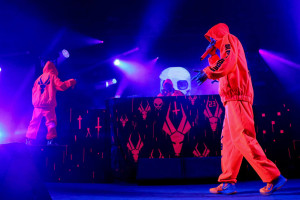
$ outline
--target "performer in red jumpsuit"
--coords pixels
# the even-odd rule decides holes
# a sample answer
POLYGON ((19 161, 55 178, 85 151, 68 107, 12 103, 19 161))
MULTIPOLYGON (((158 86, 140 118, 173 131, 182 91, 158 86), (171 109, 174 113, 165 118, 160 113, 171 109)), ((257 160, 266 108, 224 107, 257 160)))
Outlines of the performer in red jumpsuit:
POLYGON ((209 189, 211 193, 231 194, 236 193, 235 183, 237 182, 237 176, 244 156, 260 177, 267 185, 260 189, 260 193, 267 195, 281 188, 287 180, 281 174, 277 167, 272 161, 268 160, 264 152, 256 139, 256 135, 254 125, 254 120, 252 107, 254 94, 250 74, 247 65, 245 54, 241 43, 235 35, 230 34, 228 26, 224 22, 214 26, 205 34, 205 38, 210 42, 208 49, 210 55, 208 67, 198 73, 193 79, 197 79, 198 84, 202 84, 207 78, 215 80, 219 79, 219 93, 223 104, 225 108, 225 116, 222 133, 221 142, 222 146, 221 155, 221 159, 222 173, 219 177, 218 181, 222 183, 218 187, 209 189), (220 49, 221 60, 216 53, 216 49, 220 49))
POLYGON ((43 117, 46 119, 46 124, 48 132, 46 138, 48 140, 47 143, 49 145, 53 143, 53 139, 57 137, 56 127, 57 123, 55 108, 57 104, 56 99, 56 91, 63 91, 71 87, 74 87, 76 83, 76 80, 72 79, 62 82, 58 77, 58 72, 55 66, 52 62, 48 61, 45 65, 43 69, 43 74, 38 77, 34 84, 32 91, 32 103, 34 107, 32 118, 29 125, 26 135, 26 144, 31 145, 34 139, 36 139, 40 124, 43 117))
POLYGON ((166 79, 163 84, 163 88, 161 92, 161 94, 160 92, 157 96, 159 97, 168 96, 184 96, 184 95, 181 91, 177 90, 174 89, 172 81, 170 79, 166 79))

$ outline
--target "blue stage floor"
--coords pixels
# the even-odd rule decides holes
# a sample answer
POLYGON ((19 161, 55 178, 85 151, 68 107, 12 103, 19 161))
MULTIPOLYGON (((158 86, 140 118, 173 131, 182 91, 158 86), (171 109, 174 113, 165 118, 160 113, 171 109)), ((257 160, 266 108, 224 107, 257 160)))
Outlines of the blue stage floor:
POLYGON ((127 199, 132 200, 136 199, 151 200, 158 200, 170 199, 175 200, 190 199, 234 199, 241 200, 239 199, 256 200, 262 199, 271 200, 288 199, 295 200, 300 199, 300 179, 290 179, 282 189, 269 196, 263 196, 259 194, 259 189, 264 186, 264 182, 258 181, 238 182, 237 187, 238 193, 234 195, 222 195, 210 194, 208 191, 210 187, 217 186, 210 184, 188 185, 170 185, 148 186, 143 186, 124 184, 94 184, 72 183, 47 183, 49 192, 54 200, 82 200, 86 199, 91 200, 101 199, 114 200, 123 200, 127 199))

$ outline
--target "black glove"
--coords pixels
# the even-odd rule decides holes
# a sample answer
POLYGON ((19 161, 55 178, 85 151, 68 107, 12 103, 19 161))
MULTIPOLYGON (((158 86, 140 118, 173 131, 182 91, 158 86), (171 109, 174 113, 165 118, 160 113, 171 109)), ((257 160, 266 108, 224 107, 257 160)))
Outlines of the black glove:
POLYGON ((199 86, 208 79, 208 78, 206 74, 203 70, 194 70, 194 71, 199 73, 191 79, 193 80, 191 81, 196 80, 199 86))

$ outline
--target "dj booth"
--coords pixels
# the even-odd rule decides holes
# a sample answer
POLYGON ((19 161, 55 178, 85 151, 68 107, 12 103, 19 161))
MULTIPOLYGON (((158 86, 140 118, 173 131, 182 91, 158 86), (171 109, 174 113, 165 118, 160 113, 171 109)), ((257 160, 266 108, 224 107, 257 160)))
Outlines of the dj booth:
POLYGON ((219 96, 210 96, 165 97, 134 98, 122 99, 113 99, 108 102, 108 108, 111 119, 112 148, 111 155, 113 172, 117 172, 117 176, 133 179, 137 176, 138 179, 157 178, 184 178, 184 169, 186 158, 216 157, 214 162, 218 164, 213 166, 216 172, 220 172, 220 138, 224 116, 224 108, 220 100, 219 96), (153 167, 157 167, 155 171, 153 167), (169 173, 168 177, 165 173, 169 173))
MULTIPOLYGON (((200 96, 166 97, 127 98, 116 98, 107 100, 106 109, 100 109, 80 110, 71 108, 69 113, 59 121, 65 128, 67 132, 58 131, 58 137, 67 138, 65 143, 58 146, 19 146, 23 149, 28 148, 36 164, 42 173, 42 178, 47 181, 70 182, 110 182, 116 180, 132 181, 152 179, 175 179, 180 180, 198 178, 216 178, 221 171, 220 160, 221 145, 220 140, 224 115, 224 108, 218 95, 202 95, 200 96)), ((274 106, 254 106, 255 127, 258 140, 269 159, 276 163, 283 174, 294 176, 298 173, 300 152, 299 141, 293 140, 291 135, 293 126, 290 108, 284 104, 274 106)), ((250 179, 257 176, 247 162, 243 162, 239 176, 239 180, 243 177, 250 179)), ((15 147, 3 146, 4 150, 15 149, 15 147)))
MULTIPOLYGON (((220 161, 220 157, 221 147, 220 140, 224 115, 224 108, 218 95, 203 95, 199 96, 169 97, 128 98, 120 99, 112 99, 107 102, 107 110, 109 114, 110 128, 110 134, 112 139, 111 148, 111 168, 115 178, 134 179, 160 179, 164 178, 169 179, 204 178, 217 177, 221 170, 220 161)), ((255 126, 258 140, 268 157, 278 165, 282 172, 290 172, 290 164, 293 164, 297 149, 292 140, 291 136, 292 128, 291 123, 290 108, 284 104, 280 105, 268 107, 264 106, 254 106, 255 120, 255 126)), ((253 176, 254 172, 247 162, 243 162, 240 175, 246 177, 253 176)))

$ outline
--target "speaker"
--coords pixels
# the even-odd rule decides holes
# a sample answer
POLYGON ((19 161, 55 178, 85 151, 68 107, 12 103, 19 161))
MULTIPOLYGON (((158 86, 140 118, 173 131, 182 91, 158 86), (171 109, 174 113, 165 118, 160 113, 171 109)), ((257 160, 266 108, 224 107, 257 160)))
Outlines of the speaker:
POLYGON ((177 180, 202 179, 206 179, 217 178, 221 173, 221 157, 205 157, 201 158, 181 158, 149 159, 143 158, 139 159, 136 181, 166 180, 177 180))
POLYGON ((183 166, 184 170, 184 174, 185 178, 191 179, 208 178, 206 179, 213 178, 217 178, 221 173, 221 157, 204 157, 200 158, 184 158, 184 162, 183 166))
POLYGON ((151 159, 145 158, 140 158, 139 161, 138 165, 137 176, 136 178, 138 181, 143 180, 167 179, 182 179, 183 177, 183 173, 182 168, 181 159, 173 158, 167 158, 161 159, 155 158, 151 159))
POLYGON ((0 200, 12 200, 16 199, 29 200, 45 200, 52 199, 47 189, 40 176, 38 168, 35 166, 31 156, 31 154, 26 145, 22 143, 12 143, 8 144, 4 144, 0 145, 0 200))

